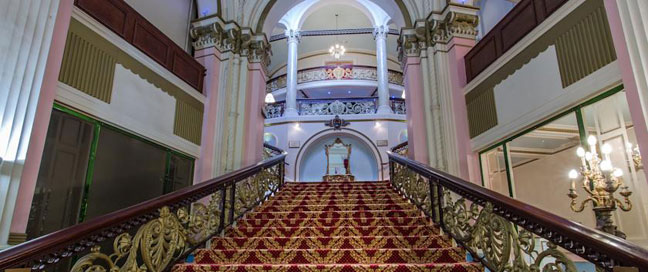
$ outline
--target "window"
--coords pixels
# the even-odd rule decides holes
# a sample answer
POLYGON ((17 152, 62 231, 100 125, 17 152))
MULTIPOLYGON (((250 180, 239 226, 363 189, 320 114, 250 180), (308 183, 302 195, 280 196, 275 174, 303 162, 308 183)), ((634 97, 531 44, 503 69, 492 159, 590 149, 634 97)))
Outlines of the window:
POLYGON ((194 159, 90 118, 59 105, 55 105, 50 122, 29 220, 27 229, 28 239, 32 239, 95 217, 192 185, 194 159))
MULTIPOLYGON (((593 134, 600 141, 599 146, 605 143, 611 144, 613 151, 611 155, 612 164, 624 171, 624 181, 635 194, 631 198, 634 208, 629 212, 616 212, 614 221, 630 237, 648 237, 645 205, 638 192, 648 192, 648 186, 643 168, 633 162, 633 156, 637 142, 626 99, 625 93, 620 86, 578 106, 559 116, 504 141, 480 154, 483 186, 537 207, 591 227, 596 225, 594 214, 590 206, 580 213, 572 211, 570 207, 570 200, 567 196, 571 183, 568 177, 569 170, 580 168, 581 162, 576 153, 577 148, 585 143, 588 136, 593 134)), ((578 185, 576 189, 578 204, 586 198, 588 194, 578 185)))

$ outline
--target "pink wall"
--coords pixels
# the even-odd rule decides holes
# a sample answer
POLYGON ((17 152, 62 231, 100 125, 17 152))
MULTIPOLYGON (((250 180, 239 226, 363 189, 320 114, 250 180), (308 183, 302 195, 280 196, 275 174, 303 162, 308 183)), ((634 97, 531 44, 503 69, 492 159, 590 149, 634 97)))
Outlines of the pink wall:
POLYGON ((421 59, 418 57, 408 57, 405 59, 404 72, 404 81, 406 92, 407 118, 408 136, 408 148, 409 156, 415 160, 427 164, 429 163, 429 152, 426 134, 425 110, 424 101, 424 93, 422 79, 421 59))
POLYGON ((264 122, 264 118, 262 114, 262 107, 265 99, 266 81, 267 77, 261 63, 252 63, 248 65, 248 76, 246 101, 245 128, 245 132, 243 166, 254 164, 262 159, 263 145, 264 122))
POLYGON ((449 59, 449 73, 451 77, 454 125, 455 125, 459 166, 458 173, 459 177, 475 182, 481 178, 469 175, 472 173, 480 173, 471 168, 479 167, 478 162, 475 167, 476 154, 472 151, 469 133, 467 111, 465 101, 464 88, 467 83, 464 57, 475 44, 475 40, 462 38, 454 37, 448 45, 450 49, 448 53, 449 59))
POLYGON ((58 83, 58 79, 64 51, 69 24, 72 12, 73 0, 61 0, 56 17, 50 49, 47 60, 45 71, 29 144, 16 202, 10 231, 16 233, 25 233, 27 226, 31 205, 37 180, 47 133, 48 128, 58 83))
POLYGON ((212 48, 195 51, 195 59, 199 62, 206 68, 206 75, 204 81, 203 93, 206 97, 204 108, 201 142, 201 147, 200 156, 196 162, 194 177, 194 183, 198 183, 213 178, 215 149, 214 144, 216 122, 218 121, 217 114, 217 100, 220 84, 220 69, 221 63, 220 52, 212 48))
MULTIPOLYGON (((639 143, 640 153, 642 157, 648 156, 648 128, 645 120, 637 83, 634 75, 626 41, 624 34, 616 0, 605 0, 604 3, 617 56, 617 62, 621 71, 622 79, 626 93, 626 97, 633 122, 637 141, 639 143)), ((646 175, 646 180, 648 180, 648 171, 643 171, 646 175)))

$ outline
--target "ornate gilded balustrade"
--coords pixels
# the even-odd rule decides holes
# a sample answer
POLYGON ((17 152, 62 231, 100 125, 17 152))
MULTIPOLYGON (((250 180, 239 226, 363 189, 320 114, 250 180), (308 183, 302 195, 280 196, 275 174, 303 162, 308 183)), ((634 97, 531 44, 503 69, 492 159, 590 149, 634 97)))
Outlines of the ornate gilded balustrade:
POLYGON ((174 264, 185 259, 187 255, 197 248, 203 246, 213 235, 218 235, 244 214, 260 204, 281 188, 284 182, 284 164, 286 153, 279 149, 265 145, 267 158, 259 163, 139 204, 94 219, 41 237, 0 252, 0 271, 12 268, 25 268, 37 271, 46 270, 83 272, 98 271, 166 271, 174 264))
MULTIPOLYGON (((303 116, 322 115, 342 115, 365 114, 372 114, 376 113, 378 103, 377 98, 372 97, 368 98, 355 98, 333 99, 301 99, 297 100, 298 113, 303 116)), ((283 116, 285 102, 281 102, 265 104, 264 112, 267 120, 283 116)), ((392 98, 390 104, 395 114, 406 114, 406 105, 404 100, 392 98)))
MULTIPOLYGON (((376 67, 356 65, 346 65, 339 67, 343 69, 336 70, 337 66, 325 66, 310 68, 297 71, 297 83, 299 84, 318 81, 335 80, 364 80, 377 81, 377 74, 376 67)), ((282 75, 271 79, 267 82, 267 92, 272 92, 286 87, 286 75, 282 75)), ((404 86, 402 73, 397 71, 388 70, 388 79, 389 83, 397 85, 404 86)))
POLYGON ((565 253, 570 252, 596 265, 598 271, 648 271, 648 251, 619 238, 568 220, 439 171, 400 155, 405 146, 400 145, 388 153, 390 160, 391 185, 416 205, 458 243, 468 250, 474 258, 492 271, 562 271, 577 272, 575 264, 565 253))

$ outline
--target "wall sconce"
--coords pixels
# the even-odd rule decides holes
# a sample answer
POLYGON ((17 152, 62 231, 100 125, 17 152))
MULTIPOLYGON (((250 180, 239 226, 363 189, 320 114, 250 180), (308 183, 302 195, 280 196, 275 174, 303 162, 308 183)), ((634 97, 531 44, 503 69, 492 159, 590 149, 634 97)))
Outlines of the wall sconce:
POLYGON ((403 90, 401 97, 402 99, 406 99, 406 97, 405 90, 403 90))

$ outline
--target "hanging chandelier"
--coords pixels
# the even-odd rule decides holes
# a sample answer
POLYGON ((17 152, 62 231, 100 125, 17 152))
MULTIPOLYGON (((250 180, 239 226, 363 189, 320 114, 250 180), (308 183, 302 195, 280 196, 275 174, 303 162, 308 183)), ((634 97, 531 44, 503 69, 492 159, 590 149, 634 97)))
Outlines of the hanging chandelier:
MULTIPOLYGON (((336 59, 340 59, 340 57, 344 55, 346 50, 344 46, 339 44, 337 41, 337 35, 336 37, 336 41, 335 45, 331 46, 329 50, 330 55, 334 57, 336 59)), ((335 14, 336 18, 335 20, 336 22, 336 30, 338 30, 338 18, 339 14, 335 14)))

